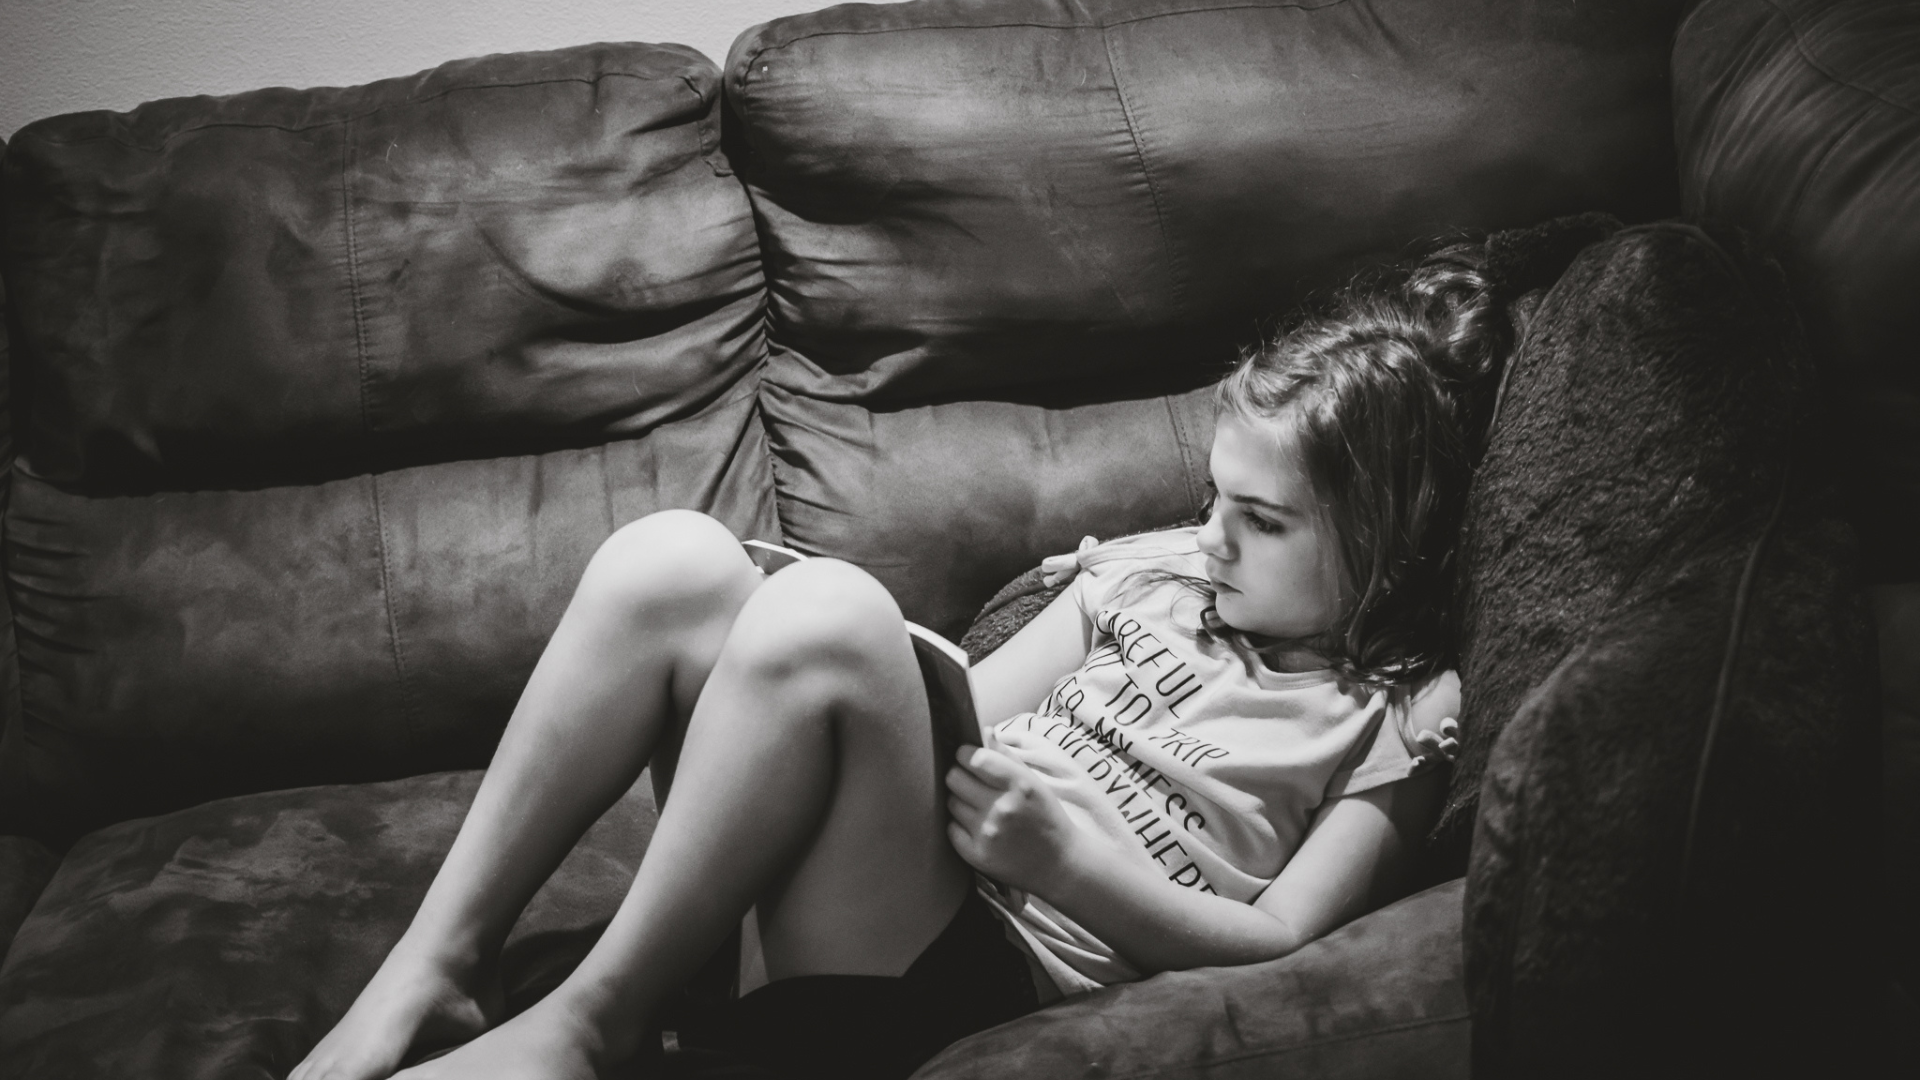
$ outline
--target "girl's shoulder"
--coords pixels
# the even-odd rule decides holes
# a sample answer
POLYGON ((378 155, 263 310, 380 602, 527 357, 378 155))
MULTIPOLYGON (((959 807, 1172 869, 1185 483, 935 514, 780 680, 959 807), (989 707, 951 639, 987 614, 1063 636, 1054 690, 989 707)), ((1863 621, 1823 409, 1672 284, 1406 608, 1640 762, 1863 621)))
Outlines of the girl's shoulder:
POLYGON ((1081 608, 1091 617, 1096 609, 1108 603, 1128 604, 1187 579, 1197 579, 1204 575, 1204 560, 1197 548, 1197 527, 1187 527, 1133 535, 1084 546, 1074 555, 1076 575, 1071 587, 1081 608))
POLYGON ((1195 568, 1202 559, 1197 546, 1198 527, 1188 526, 1126 536, 1083 547, 1076 557, 1081 569, 1103 574, 1126 573, 1144 569, 1165 569, 1178 572, 1186 572, 1195 568))

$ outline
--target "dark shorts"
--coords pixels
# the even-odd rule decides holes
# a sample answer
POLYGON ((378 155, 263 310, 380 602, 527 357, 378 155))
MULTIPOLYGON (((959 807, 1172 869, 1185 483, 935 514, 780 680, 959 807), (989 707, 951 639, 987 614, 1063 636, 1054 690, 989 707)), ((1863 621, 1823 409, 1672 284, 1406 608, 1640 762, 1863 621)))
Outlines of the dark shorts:
POLYGON ((668 1075, 719 1077, 788 1077, 903 1078, 953 1041, 1035 1010, 1039 1003, 1026 954, 1009 940, 1003 925, 981 897, 971 889, 950 923, 900 977, 826 975, 786 978, 763 986, 679 1035, 681 1050, 669 1065, 668 1075))

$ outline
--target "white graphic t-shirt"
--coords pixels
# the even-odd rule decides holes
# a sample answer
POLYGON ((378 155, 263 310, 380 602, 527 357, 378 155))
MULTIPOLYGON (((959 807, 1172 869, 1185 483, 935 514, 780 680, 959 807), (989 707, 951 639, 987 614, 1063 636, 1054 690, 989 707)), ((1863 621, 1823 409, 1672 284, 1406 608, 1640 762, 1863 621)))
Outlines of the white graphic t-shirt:
MULTIPOLYGON (((1252 903, 1298 849, 1314 812, 1324 801, 1402 779, 1418 769, 1405 739, 1404 697, 1343 682, 1330 670, 1283 674, 1246 660, 1228 644, 1195 638, 1204 600, 1184 583, 1142 579, 1140 571, 1168 571, 1205 578, 1193 528, 1115 541, 1084 552, 1068 593, 1094 626, 1093 648, 1079 669, 1061 680, 1036 711, 1012 716, 993 731, 1000 748, 1044 776, 1076 824, 1105 836, 1177 884, 1252 903)), ((1013 927, 1062 995, 1141 977, 1115 951, 1040 898, 982 888, 983 894, 1013 927)))

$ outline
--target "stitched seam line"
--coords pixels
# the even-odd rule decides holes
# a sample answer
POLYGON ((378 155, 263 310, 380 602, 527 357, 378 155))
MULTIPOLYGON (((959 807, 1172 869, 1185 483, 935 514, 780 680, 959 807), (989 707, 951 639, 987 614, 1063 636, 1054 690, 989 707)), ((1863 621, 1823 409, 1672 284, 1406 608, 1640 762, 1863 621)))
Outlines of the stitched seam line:
POLYGON ((373 427, 368 399, 368 352, 358 264, 357 233, 351 179, 353 156, 352 122, 348 121, 342 129, 341 178, 340 182, 346 247, 350 313, 353 323, 356 352, 359 406, 364 430, 371 436, 373 427))
POLYGON ((1169 236, 1161 195, 1149 167, 1133 109, 1117 70, 1106 28, 1102 26, 1102 43, 1115 89, 1142 177, 1147 185, 1163 247, 1166 254, 1175 310, 1183 312, 1186 308, 1184 275, 1169 236))
POLYGON ((409 750, 418 743, 419 725, 416 718, 406 672, 403 646, 394 604, 386 521, 378 474, 368 474, 377 544, 380 580, 400 705, 401 717, 407 729, 409 750))
POLYGON ((163 151, 166 144, 174 139, 200 131, 222 128, 273 130, 295 133, 318 130, 337 125, 349 125, 389 110, 434 102, 456 93, 482 90, 507 89, 567 83, 593 85, 607 78, 629 78, 647 82, 690 78, 684 75, 651 76, 628 72, 605 72, 592 78, 576 77, 560 77, 512 82, 488 83, 451 87, 431 95, 383 104, 345 117, 302 125, 231 121, 210 121, 168 133, 156 144, 130 141, 109 133, 71 139, 58 139, 32 134, 33 141, 54 146, 74 146, 109 140, 130 149, 159 153, 163 151))
POLYGON ((1169 413, 1183 467, 1183 480, 1189 501, 1189 510, 1198 513, 1202 501, 1194 482, 1195 464, 1191 433, 1173 396, 1169 395, 1162 399, 1169 413))
POLYGON ((1789 209, 1785 219, 1790 221, 1798 218, 1808 193, 1815 184, 1838 148, 1864 121, 1868 114, 1861 110, 1838 132, 1833 135, 1821 152, 1813 167, 1804 174, 1788 205, 1789 209))
POLYGON ((1785 23, 1791 32, 1795 52, 1805 64, 1835 84, 1867 96, 1909 115, 1920 115, 1912 106, 1893 100, 1874 90, 1842 77, 1830 70, 1807 51, 1801 26, 1791 15, 1772 0, 1768 0, 1768 5, 1785 23))
POLYGON ((1737 589, 1731 623, 1691 795, 1677 895, 1677 907, 1684 910, 1694 862, 1698 828, 1713 753, 1723 722, 1730 691, 1733 671, 1744 632, 1750 600, 1760 562, 1782 517, 1793 475, 1790 468, 1783 478, 1767 522, 1749 554, 1737 589))
POLYGON ((1315 11, 1344 5, 1348 0, 1327 0, 1321 3, 1225 3, 1213 5, 1202 4, 1182 9, 1113 19, 1105 21, 1061 22, 1021 19, 976 23, 921 24, 883 27, 813 30, 760 46, 753 54, 754 58, 767 51, 785 48, 799 42, 815 38, 954 30, 1027 28, 1071 30, 1093 30, 1192 15, 1235 10, 1276 10, 1285 9, 1315 11))
MULTIPOLYGON (((357 236, 351 181, 353 157, 352 119, 342 124, 341 189, 346 246, 350 312, 354 326, 360 411, 364 428, 370 438, 373 433, 369 402, 369 369, 367 339, 358 262, 357 236)), ((402 643, 394 604, 386 523, 377 473, 368 475, 377 548, 380 582, 403 721, 407 724, 409 745, 416 742, 417 729, 411 705, 402 643)))

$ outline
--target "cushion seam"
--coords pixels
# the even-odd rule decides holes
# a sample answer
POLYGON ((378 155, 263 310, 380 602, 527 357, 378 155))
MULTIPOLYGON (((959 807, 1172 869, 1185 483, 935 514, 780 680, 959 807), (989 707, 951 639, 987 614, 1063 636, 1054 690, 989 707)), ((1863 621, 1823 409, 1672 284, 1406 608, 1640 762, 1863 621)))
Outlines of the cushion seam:
MULTIPOLYGON (((1218 1067, 1287 1054, 1320 1047, 1461 1021, 1471 1018, 1471 1010, 1461 1010, 1444 1016, 1423 1018, 1394 1025, 1339 1035, 1305 1039, 1229 1056, 1216 1057, 1188 1066, 1189 1075, 1199 1075, 1218 1067)), ((1170 1075, 1163 1066, 1125 1073, 1112 1074, 1109 1080, 1133 1080, 1144 1077, 1170 1075)))
POLYGON ((1802 28, 1791 13, 1782 8, 1776 0, 1767 0, 1767 4, 1785 23, 1792 35, 1794 51, 1806 65, 1836 85, 1849 89, 1872 98, 1911 116, 1920 116, 1920 111, 1912 106, 1891 99, 1875 90, 1843 77, 1831 70, 1811 54, 1806 47, 1802 28))
POLYGON ((460 92, 494 89, 510 89, 567 83, 595 84, 603 79, 624 77, 650 82, 690 79, 688 75, 654 76, 628 72, 606 72, 592 78, 564 77, 522 81, 479 84, 451 87, 428 96, 381 104, 351 115, 301 125, 239 121, 210 121, 170 132, 155 143, 138 142, 107 133, 67 139, 52 138, 28 131, 28 139, 45 145, 65 147, 109 140, 126 148, 154 153, 164 152, 166 145, 178 137, 205 130, 228 128, 271 130, 299 133, 350 124, 395 108, 431 103, 460 92))
POLYGON ((401 716, 407 731, 409 747, 416 742, 419 726, 414 715, 408 685, 403 645, 394 602, 386 523, 378 474, 369 474, 368 478, 376 537, 379 574, 383 605, 389 636, 401 716))
POLYGON ((1191 445, 1192 441, 1188 427, 1173 397, 1170 395, 1162 399, 1169 413, 1183 470, 1182 480, 1189 502, 1189 508, 1197 511, 1202 501, 1194 482, 1196 467, 1194 456, 1196 448, 1191 445))
MULTIPOLYGON (((1733 669, 1738 659, 1760 566, 1783 514, 1792 480, 1790 468, 1783 477, 1769 516, 1747 559, 1735 595, 1728 640, 1725 646, 1691 793, 1675 906, 1684 911, 1696 850, 1697 832, 1714 749, 1721 731, 1731 689, 1733 669)), ((1789 455, 1792 450, 1791 439, 1786 450, 1789 455)))
POLYGON ((1185 284, 1180 260, 1174 247, 1167 226, 1164 203, 1149 163, 1133 105, 1127 94, 1114 59, 1107 27, 1101 26, 1101 42, 1122 114, 1142 179, 1146 183, 1154 213, 1161 244, 1167 260, 1173 304, 1176 311, 1185 311, 1185 284))
POLYGON ((1028 19, 1015 19, 977 23, 945 23, 902 26, 814 30, 758 46, 750 56, 755 59, 765 52, 786 48, 803 41, 816 38, 955 30, 981 30, 1023 28, 1094 31, 1168 18, 1223 11, 1288 9, 1304 11, 1315 11, 1345 5, 1349 0, 1326 0, 1320 3, 1302 2, 1281 4, 1261 3, 1226 3, 1098 21, 1076 22, 1050 22, 1028 19))

